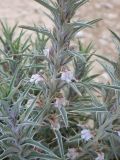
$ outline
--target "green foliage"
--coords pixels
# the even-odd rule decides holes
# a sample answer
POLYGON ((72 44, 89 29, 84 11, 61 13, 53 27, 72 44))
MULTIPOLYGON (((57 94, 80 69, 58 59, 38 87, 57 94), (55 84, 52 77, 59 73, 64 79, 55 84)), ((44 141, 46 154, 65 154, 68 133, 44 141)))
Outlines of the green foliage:
MULTIPOLYGON (((17 24, 12 29, 5 23, 1 22, 2 28, 2 34, 0 37, 0 89, 0 159, 17 160, 75 160, 79 159, 86 160, 91 159, 108 160, 120 160, 120 119, 120 103, 119 99, 120 93, 120 70, 120 60, 119 53, 117 62, 113 62, 106 58, 95 54, 91 43, 85 47, 79 39, 78 44, 78 50, 70 44, 78 31, 92 26, 101 19, 75 22, 72 19, 78 8, 85 4, 88 0, 55 0, 57 1, 34 0, 42 5, 50 11, 52 15, 46 15, 54 22, 54 27, 52 31, 49 31, 46 27, 30 26, 20 26, 20 27, 34 31, 36 35, 35 39, 31 39, 31 37, 25 38, 25 32, 19 28, 21 32, 17 32, 17 24), (101 75, 97 74, 90 75, 94 63, 93 56, 97 56, 97 60, 104 69, 105 73, 109 75, 108 83, 99 83, 95 81, 101 75)), ((114 40, 119 52, 120 50, 120 37, 111 30, 114 40)))

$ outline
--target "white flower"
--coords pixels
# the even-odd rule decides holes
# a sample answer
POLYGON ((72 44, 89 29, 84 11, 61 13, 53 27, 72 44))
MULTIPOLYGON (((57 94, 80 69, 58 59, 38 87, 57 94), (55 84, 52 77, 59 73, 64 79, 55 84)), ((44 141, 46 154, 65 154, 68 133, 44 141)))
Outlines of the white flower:
POLYGON ((55 100, 54 105, 56 108, 61 108, 62 106, 66 106, 69 102, 63 97, 59 98, 56 98, 56 102, 55 100))
POLYGON ((119 137, 120 135, 120 131, 117 131, 118 135, 119 137))
POLYGON ((49 49, 45 49, 44 48, 43 53, 48 59, 50 55, 49 53, 49 49))
POLYGON ((71 149, 68 149, 67 157, 71 160, 77 160, 75 159, 79 157, 79 152, 74 148, 69 148, 71 149))
POLYGON ((33 74, 31 78, 30 77, 30 82, 33 83, 37 84, 42 81, 44 81, 44 79, 41 75, 37 74, 33 74))
POLYGON ((71 81, 76 79, 75 78, 72 72, 68 70, 64 71, 62 71, 61 78, 61 80, 63 80, 67 82, 68 83, 73 82, 71 81))
POLYGON ((85 129, 84 128, 81 132, 81 138, 86 141, 90 140, 93 136, 90 131, 91 130, 85 129))
POLYGON ((102 152, 100 153, 98 153, 98 157, 95 158, 95 160, 104 160, 104 153, 102 152))
POLYGON ((118 135, 119 137, 120 135, 120 131, 116 131, 116 132, 118 135))
POLYGON ((56 108, 61 108, 63 105, 64 98, 56 98, 56 102, 55 100, 54 105, 56 108))

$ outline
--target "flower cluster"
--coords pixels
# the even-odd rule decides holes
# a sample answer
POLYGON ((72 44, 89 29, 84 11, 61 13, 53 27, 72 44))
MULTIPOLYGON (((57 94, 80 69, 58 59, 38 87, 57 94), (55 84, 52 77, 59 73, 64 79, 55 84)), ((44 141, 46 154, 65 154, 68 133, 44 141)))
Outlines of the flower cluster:
POLYGON ((37 84, 36 85, 40 82, 43 82, 44 80, 44 79, 41 75, 37 74, 33 74, 31 78, 30 77, 30 82, 33 83, 37 84))
POLYGON ((93 139, 93 136, 90 131, 91 130, 85 129, 84 128, 81 132, 81 138, 86 141, 89 141, 92 137, 93 139))
POLYGON ((62 106, 66 106, 69 102, 63 97, 59 97, 61 98, 56 98, 54 103, 54 107, 59 108, 59 110, 62 106))
POLYGON ((72 71, 68 70, 65 70, 61 72, 61 80, 66 81, 68 83, 72 82, 74 80, 75 81, 76 80, 72 71))

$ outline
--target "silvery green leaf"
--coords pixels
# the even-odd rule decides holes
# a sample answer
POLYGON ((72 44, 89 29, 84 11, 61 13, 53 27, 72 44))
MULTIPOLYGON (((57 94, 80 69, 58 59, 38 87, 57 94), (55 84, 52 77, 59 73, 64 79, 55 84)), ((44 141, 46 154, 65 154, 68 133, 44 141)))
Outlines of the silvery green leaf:
POLYGON ((51 150, 39 142, 36 141, 32 139, 26 139, 22 142, 22 146, 29 146, 27 145, 33 146, 40 149, 44 151, 50 155, 52 155, 52 156, 57 158, 57 154, 56 156, 52 151, 53 150, 51 150))
POLYGON ((61 158, 52 156, 52 155, 47 154, 43 154, 36 152, 31 152, 27 158, 30 160, 32 160, 36 158, 39 158, 43 160, 49 160, 47 159, 52 160, 63 160, 61 158))
POLYGON ((108 112, 104 106, 100 106, 102 107, 94 107, 86 108, 75 110, 74 109, 71 111, 70 112, 80 113, 83 112, 105 112, 103 113, 108 112))
POLYGON ((77 141, 78 143, 81 139, 81 135, 79 134, 74 135, 76 136, 71 137, 67 140, 69 144, 69 142, 75 142, 77 141))
POLYGON ((59 110, 63 119, 66 129, 68 126, 68 121, 67 112, 64 106, 63 106, 59 108, 59 110))
POLYGON ((54 132, 56 137, 57 143, 58 141, 59 151, 62 159, 63 157, 63 160, 65 160, 64 149, 63 143, 62 136, 59 130, 54 130, 54 132))

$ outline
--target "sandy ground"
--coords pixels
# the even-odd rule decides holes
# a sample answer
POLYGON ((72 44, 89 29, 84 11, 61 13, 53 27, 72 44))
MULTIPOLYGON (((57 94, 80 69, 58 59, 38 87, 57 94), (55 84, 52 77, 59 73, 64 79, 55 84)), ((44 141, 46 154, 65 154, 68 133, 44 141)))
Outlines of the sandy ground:
MULTIPOLYGON (((115 53, 116 51, 112 42, 111 35, 107 28, 109 28, 120 34, 120 0, 90 0, 87 4, 82 7, 79 10, 76 14, 75 19, 79 20, 80 19, 89 19, 89 20, 97 18, 102 18, 103 20, 97 24, 96 25, 96 26, 91 29, 88 29, 84 31, 80 32, 79 36, 85 43, 85 44, 91 41, 95 44, 95 48, 97 48, 97 52, 103 55, 105 55, 111 59, 115 59, 116 55, 115 53)), ((20 25, 33 25, 34 23, 38 25, 45 25, 50 28, 52 27, 52 24, 49 19, 45 16, 43 12, 46 11, 46 10, 33 0, 0 0, 0 17, 1 21, 6 19, 9 23, 11 25, 15 24, 15 22, 19 22, 20 25)))

